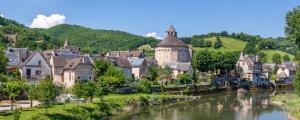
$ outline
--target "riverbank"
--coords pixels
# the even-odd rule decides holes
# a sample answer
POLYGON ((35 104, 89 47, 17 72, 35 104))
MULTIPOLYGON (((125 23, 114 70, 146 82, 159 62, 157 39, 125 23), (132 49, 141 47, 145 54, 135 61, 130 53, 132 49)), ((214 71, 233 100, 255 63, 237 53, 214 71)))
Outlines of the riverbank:
MULTIPOLYGON (((124 95, 116 94, 111 94, 104 97, 104 102, 99 99, 95 99, 93 103, 67 103, 54 105, 48 109, 48 113, 49 114, 45 115, 45 109, 38 107, 26 109, 19 110, 21 120, 26 120, 34 118, 53 119, 58 119, 71 120, 76 119, 99 118, 104 118, 109 116, 131 111, 135 109, 144 107, 149 106, 162 104, 169 103, 175 103, 181 101, 186 101, 195 99, 199 99, 199 97, 195 97, 183 95, 159 94, 144 94, 140 93, 138 94, 128 94, 124 95)), ((0 119, 12 119, 15 117, 15 113, 11 112, 7 112, 5 113, 0 113, 0 119)))
POLYGON ((272 104, 277 105, 285 109, 289 112, 290 118, 294 120, 300 120, 300 96, 298 94, 292 93, 287 93, 285 94, 281 94, 274 96, 273 96, 271 100, 272 104))

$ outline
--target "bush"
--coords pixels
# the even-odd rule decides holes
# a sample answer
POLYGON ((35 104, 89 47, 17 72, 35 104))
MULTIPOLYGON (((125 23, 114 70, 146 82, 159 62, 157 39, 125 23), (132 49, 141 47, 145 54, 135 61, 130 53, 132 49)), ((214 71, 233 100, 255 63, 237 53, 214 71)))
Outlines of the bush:
POLYGON ((151 85, 152 83, 150 81, 146 80, 140 80, 136 87, 137 87, 138 91, 138 92, 143 93, 150 93, 151 91, 151 85))

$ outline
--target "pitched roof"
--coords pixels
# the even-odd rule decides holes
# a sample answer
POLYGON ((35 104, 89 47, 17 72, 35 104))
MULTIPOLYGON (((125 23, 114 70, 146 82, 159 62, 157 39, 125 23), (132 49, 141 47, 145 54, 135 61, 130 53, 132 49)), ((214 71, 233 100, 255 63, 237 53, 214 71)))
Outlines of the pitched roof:
POLYGON ((282 72, 277 75, 279 78, 284 78, 288 77, 286 73, 284 72, 282 72))
POLYGON ((124 67, 128 68, 132 66, 131 65, 127 58, 119 57, 107 57, 108 61, 109 61, 115 65, 119 67, 124 67))
POLYGON ((110 57, 122 57, 126 58, 131 56, 132 57, 143 57, 144 55, 143 56, 143 51, 137 50, 135 51, 111 51, 107 53, 107 56, 110 57))
POLYGON ((53 65, 56 67, 62 67, 66 65, 66 63, 67 63, 65 58, 58 56, 52 56, 53 61, 53 65))
POLYGON ((172 46, 181 47, 187 47, 187 45, 183 42, 177 38, 177 32, 176 32, 174 27, 173 26, 172 24, 168 29, 166 36, 157 46, 160 47, 172 46))
POLYGON ((64 69, 75 69, 78 65, 83 64, 91 64, 89 65, 93 64, 89 62, 91 61, 86 57, 82 57, 73 59, 70 60, 66 60, 66 64, 64 65, 64 69))

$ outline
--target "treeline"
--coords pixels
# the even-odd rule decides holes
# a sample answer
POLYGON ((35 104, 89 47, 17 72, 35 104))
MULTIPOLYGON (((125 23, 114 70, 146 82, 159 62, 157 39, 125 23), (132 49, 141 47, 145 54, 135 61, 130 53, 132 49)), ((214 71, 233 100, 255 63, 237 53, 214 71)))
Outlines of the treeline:
POLYGON ((295 54, 296 53, 296 49, 297 47, 291 42, 287 40, 283 37, 271 38, 273 37, 264 38, 258 35, 250 35, 242 32, 240 33, 231 33, 231 34, 226 31, 221 31, 223 32, 213 32, 206 34, 199 35, 195 35, 191 37, 186 37, 180 38, 187 44, 191 44, 196 47, 203 47, 201 48, 212 47, 213 45, 213 43, 211 41, 205 40, 206 38, 215 37, 228 37, 233 38, 250 43, 257 45, 258 49, 264 49, 262 50, 269 49, 274 49, 286 52, 291 54, 295 54))
POLYGON ((195 70, 197 70, 201 72, 215 72, 219 70, 221 71, 228 72, 231 70, 233 70, 235 67, 236 62, 238 59, 240 52, 238 51, 229 51, 219 52, 208 50, 204 49, 206 50, 197 50, 194 52, 193 59, 192 63, 195 70))

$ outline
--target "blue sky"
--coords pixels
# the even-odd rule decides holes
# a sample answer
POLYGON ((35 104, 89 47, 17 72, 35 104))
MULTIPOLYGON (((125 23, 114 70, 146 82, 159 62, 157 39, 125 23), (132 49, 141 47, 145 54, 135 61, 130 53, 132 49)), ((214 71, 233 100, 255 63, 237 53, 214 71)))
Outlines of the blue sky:
POLYGON ((273 37, 284 36, 285 16, 286 12, 300 4, 300 0, 216 0, 0 0, 0 14, 20 22, 28 26, 30 26, 34 18, 36 18, 38 14, 49 16, 52 14, 59 14, 65 16, 65 23, 100 29, 107 29, 120 30, 135 34, 144 36, 150 32, 156 32, 160 36, 164 36, 164 33, 169 24, 173 24, 178 32, 179 36, 190 36, 194 34, 201 34, 211 32, 218 32, 224 30, 231 32, 242 32, 260 35, 264 37, 273 37))

